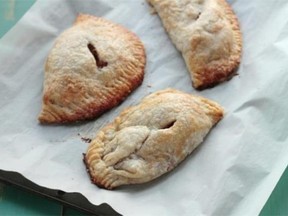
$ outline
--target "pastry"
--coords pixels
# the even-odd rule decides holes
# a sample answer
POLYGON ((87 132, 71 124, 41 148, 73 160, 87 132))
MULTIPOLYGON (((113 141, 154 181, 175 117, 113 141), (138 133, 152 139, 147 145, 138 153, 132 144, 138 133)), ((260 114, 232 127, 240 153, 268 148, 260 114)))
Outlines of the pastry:
POLYGON ((231 8, 225 0, 147 0, 158 14, 160 17, 164 26, 176 48, 181 52, 191 76, 192 82, 194 87, 199 90, 214 86, 219 83, 231 79, 240 62, 242 47, 242 39, 237 18, 231 8))
POLYGON ((167 89, 152 94, 144 98, 140 104, 126 109, 112 122, 99 131, 95 138, 91 142, 84 159, 87 169, 93 183, 103 188, 110 189, 123 185, 144 183, 152 180, 175 168, 183 160, 202 142, 204 138, 211 129, 223 116, 223 110, 218 104, 202 97, 195 96, 172 89, 167 89))
POLYGON ((117 105, 123 100, 137 87, 142 83, 146 61, 144 46, 137 36, 123 27, 102 18, 82 14, 78 16, 73 26, 69 29, 63 32, 57 39, 47 59, 45 69, 44 92, 42 106, 42 110, 39 116, 39 121, 43 123, 62 123, 94 118, 117 105))

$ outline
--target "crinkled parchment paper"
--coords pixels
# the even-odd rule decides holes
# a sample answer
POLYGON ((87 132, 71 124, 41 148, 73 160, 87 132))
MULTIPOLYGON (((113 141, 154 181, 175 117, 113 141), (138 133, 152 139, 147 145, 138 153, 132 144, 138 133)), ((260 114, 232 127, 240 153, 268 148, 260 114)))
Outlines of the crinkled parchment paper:
POLYGON ((0 40, 0 169, 17 171, 36 183, 46 187, 55 188, 71 192, 80 192, 95 204, 106 202, 123 215, 240 215, 255 215, 259 213, 288 163, 288 147, 287 143, 288 119, 288 2, 284 0, 229 0, 240 21, 244 42, 243 58, 237 76, 230 81, 211 89, 198 92, 191 87, 191 81, 183 60, 165 32, 157 15, 151 15, 147 3, 143 0, 48 0, 38 0, 28 13, 24 16, 16 26, 0 40), (89 145, 81 140, 81 136, 92 138, 98 129, 118 115, 123 108, 138 103, 142 97, 150 93, 168 87, 172 87, 188 92, 205 96, 218 102, 225 107, 225 117, 212 131, 203 144, 174 171, 151 183, 142 185, 122 187, 114 191, 103 190, 91 184, 82 161, 82 155, 89 145), (78 13, 85 13, 100 16, 121 24, 137 34, 145 44, 147 55, 147 65, 144 83, 119 106, 106 113, 96 120, 70 125, 45 126, 38 123, 37 118, 41 104, 44 63, 56 37, 65 29, 71 26, 78 13))

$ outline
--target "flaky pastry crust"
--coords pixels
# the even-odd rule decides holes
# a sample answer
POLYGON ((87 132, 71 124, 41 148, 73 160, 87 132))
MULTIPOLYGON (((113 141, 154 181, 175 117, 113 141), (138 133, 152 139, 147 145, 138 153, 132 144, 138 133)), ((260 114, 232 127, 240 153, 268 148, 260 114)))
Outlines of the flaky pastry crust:
POLYGON ((219 83, 231 79, 240 62, 242 49, 242 38, 237 18, 231 8, 225 0, 147 0, 154 8, 160 17, 165 28, 176 47, 181 52, 191 75, 192 82, 194 87, 199 90, 214 86, 219 83))
POLYGON ((73 26, 62 33, 57 39, 47 59, 45 69, 44 92, 41 112, 39 116, 39 121, 43 123, 62 123, 94 118, 100 115, 118 104, 123 100, 137 87, 142 83, 146 61, 144 46, 138 37, 133 33, 121 26, 99 17, 81 14, 77 18, 73 26))
POLYGON ((112 122, 99 131, 95 138, 91 142, 84 159, 86 166, 91 178, 92 182, 107 189, 111 189, 123 185, 144 183, 152 180, 175 168, 183 160, 202 142, 204 138, 211 129, 223 116, 223 109, 216 103, 202 97, 192 95, 173 89, 166 89, 152 94, 144 98, 139 105, 127 108, 112 122))

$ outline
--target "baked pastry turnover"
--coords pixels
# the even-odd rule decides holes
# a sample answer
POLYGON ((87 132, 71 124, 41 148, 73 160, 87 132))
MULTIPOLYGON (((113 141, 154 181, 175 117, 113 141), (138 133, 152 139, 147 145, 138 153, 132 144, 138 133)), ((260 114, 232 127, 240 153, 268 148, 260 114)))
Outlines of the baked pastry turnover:
POLYGON ((47 59, 45 69, 44 93, 43 97, 42 110, 39 116, 39 121, 45 123, 61 123, 94 118, 118 104, 138 86, 142 83, 146 60, 144 46, 137 36, 123 27, 102 18, 85 15, 79 15, 72 27, 61 34, 56 41, 47 59))
POLYGON ((233 75, 240 62, 242 46, 241 34, 237 19, 231 8, 225 0, 147 0, 153 7, 160 17, 165 28, 176 47, 181 52, 186 63, 187 67, 190 72, 192 81, 194 87, 199 90, 214 86, 219 83, 232 78, 233 75))
POLYGON ((223 116, 223 109, 216 103, 202 97, 190 95, 174 89, 167 89, 152 94, 144 98, 140 104, 126 109, 112 122, 99 131, 95 138, 91 142, 84 159, 86 166, 91 178, 92 182, 107 189, 112 189, 121 185, 145 183, 152 180, 175 168, 183 160, 202 142, 204 138, 211 129, 223 116))

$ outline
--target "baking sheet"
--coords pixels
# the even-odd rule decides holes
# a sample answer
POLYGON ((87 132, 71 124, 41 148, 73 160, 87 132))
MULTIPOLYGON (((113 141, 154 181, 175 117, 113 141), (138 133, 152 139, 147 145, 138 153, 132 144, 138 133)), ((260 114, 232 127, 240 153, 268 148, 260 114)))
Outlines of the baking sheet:
POLYGON ((192 89, 190 78, 180 54, 172 44, 164 30, 158 17, 149 13, 149 7, 144 0, 85 0, 39 0, 11 31, 0 40, 0 169, 17 171, 36 183, 46 187, 55 188, 71 192, 80 192, 96 205, 105 202, 124 215, 257 215, 265 203, 288 163, 287 129, 288 125, 287 108, 288 62, 288 3, 284 0, 273 1, 249 0, 234 0, 229 1, 238 16, 243 34, 244 46, 242 61, 237 76, 230 81, 211 89, 199 92, 192 89), (82 141, 81 137, 93 138, 97 130, 118 115, 125 107, 138 103, 142 97, 150 93, 167 87, 171 87, 210 98, 218 102, 225 107, 225 117, 212 131, 202 145, 174 171, 151 183, 140 185, 120 188, 114 191, 103 190, 91 184, 82 161, 82 155, 89 145, 82 141), (100 16, 121 24, 137 34, 145 45, 147 56, 147 65, 143 84, 120 105, 95 120, 72 125, 44 126, 38 123, 37 116, 41 108, 41 104, 44 62, 55 38, 65 29, 71 26, 78 13, 85 13, 100 16))

